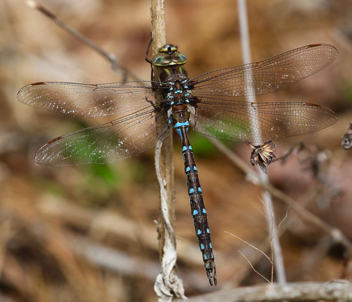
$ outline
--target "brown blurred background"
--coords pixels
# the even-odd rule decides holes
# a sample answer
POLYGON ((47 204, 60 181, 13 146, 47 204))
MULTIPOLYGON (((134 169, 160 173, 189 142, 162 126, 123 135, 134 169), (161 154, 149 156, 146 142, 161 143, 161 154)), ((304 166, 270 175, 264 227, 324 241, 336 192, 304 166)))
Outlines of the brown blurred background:
MULTIPOLYGON (((35 166, 33 159, 36 150, 48 140, 80 128, 113 119, 75 119, 68 116, 39 112, 18 102, 15 95, 22 86, 39 81, 63 81, 98 83, 121 81, 121 75, 115 74, 104 59, 56 26, 53 22, 38 12, 30 9, 23 0, 0 0, 0 282, 0 301, 156 301, 152 286, 159 269, 157 236, 155 222, 158 218, 158 187, 155 174, 152 151, 128 160, 105 166, 82 166, 51 168, 35 166)), ((248 0, 248 10, 253 62, 308 44, 329 42, 341 51, 338 59, 322 71, 283 91, 258 97, 258 101, 294 101, 319 103, 334 110, 340 118, 336 124, 320 132, 275 142, 278 157, 299 141, 309 148, 299 154, 294 153, 285 164, 275 163, 269 166, 269 177, 272 183, 332 226, 339 228, 352 241, 352 153, 341 148, 341 139, 352 121, 352 1, 312 0, 308 1, 282 0, 248 0)), ((271 264, 256 251, 226 232, 233 233, 270 254, 267 229, 260 198, 260 189, 246 180, 244 174, 202 136, 192 131, 190 137, 200 174, 217 264, 219 286, 211 289, 206 278, 190 211, 179 138, 175 136, 176 231, 179 256, 178 269, 188 296, 219 289, 224 286, 231 287, 257 284, 265 281, 252 270, 238 250, 245 254, 260 273, 270 278, 271 264)), ((194 0, 173 0, 165 2, 167 41, 177 45, 188 58, 186 68, 191 78, 211 70, 242 64, 236 1, 194 0)), ((119 59, 143 80, 150 80, 150 67, 144 60, 150 29, 150 0, 40 0, 43 5, 119 59)), ((339 278, 351 278, 344 248, 315 226, 303 220, 280 200, 274 200, 277 220, 281 221, 289 213, 282 227, 281 239, 288 281, 326 281, 339 278)), ((227 144, 249 164, 250 149, 244 144, 227 144)))

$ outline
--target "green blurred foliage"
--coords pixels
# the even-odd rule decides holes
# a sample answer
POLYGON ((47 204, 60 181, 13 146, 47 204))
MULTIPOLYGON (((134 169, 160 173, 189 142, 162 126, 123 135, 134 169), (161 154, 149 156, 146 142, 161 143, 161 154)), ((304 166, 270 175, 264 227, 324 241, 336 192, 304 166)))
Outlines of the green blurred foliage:
POLYGON ((208 158, 213 157, 218 154, 218 150, 217 149, 207 138, 207 137, 194 131, 190 131, 189 135, 189 139, 191 143, 193 150, 197 156, 205 158, 208 158))

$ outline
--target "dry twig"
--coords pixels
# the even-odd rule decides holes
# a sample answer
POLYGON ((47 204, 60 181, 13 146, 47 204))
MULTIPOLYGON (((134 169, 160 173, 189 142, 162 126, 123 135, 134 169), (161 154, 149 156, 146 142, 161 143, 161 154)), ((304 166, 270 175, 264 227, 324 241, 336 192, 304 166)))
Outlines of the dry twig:
POLYGON ((284 300, 289 301, 317 301, 321 300, 330 301, 339 300, 352 301, 352 285, 348 282, 331 282, 323 283, 303 282, 301 283, 289 283, 283 286, 274 284, 266 285, 262 285, 235 289, 224 292, 219 292, 192 298, 189 299, 188 302, 212 302, 216 301, 227 302, 258 302, 265 301, 280 302, 284 300))

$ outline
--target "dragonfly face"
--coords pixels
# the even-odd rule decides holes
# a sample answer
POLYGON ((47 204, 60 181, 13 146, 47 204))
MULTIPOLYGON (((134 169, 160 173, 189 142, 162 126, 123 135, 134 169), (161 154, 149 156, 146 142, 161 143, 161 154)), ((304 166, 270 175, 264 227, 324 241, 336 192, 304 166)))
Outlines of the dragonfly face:
POLYGON ((216 271, 205 206, 192 148, 188 139, 188 131, 192 114, 196 118, 194 130, 217 138, 239 142, 251 142, 256 152, 253 156, 253 161, 264 162, 272 160, 272 155, 267 148, 258 149, 256 144, 296 135, 301 135, 318 131, 335 123, 337 119, 333 111, 317 104, 280 102, 270 103, 249 103, 236 100, 236 97, 273 92, 290 86, 300 80, 317 72, 332 62, 338 55, 336 48, 326 44, 317 44, 301 47, 259 62, 226 68, 209 72, 190 80, 183 66, 186 62, 186 58, 173 44, 168 44, 161 48, 151 62, 153 66, 162 68, 159 78, 154 82, 138 82, 95 84, 86 84, 55 82, 40 82, 23 87, 17 94, 18 101, 37 109, 82 117, 97 117, 124 113, 124 116, 108 123, 88 128, 51 140, 40 148, 34 158, 37 164, 48 166, 59 166, 81 164, 97 164, 110 163, 136 156, 154 147, 157 140, 163 140, 171 133, 171 125, 180 136, 192 216, 207 275, 211 285, 216 283, 216 271), (252 124, 253 117, 257 122, 252 124), (162 100, 157 103, 157 98, 162 100))

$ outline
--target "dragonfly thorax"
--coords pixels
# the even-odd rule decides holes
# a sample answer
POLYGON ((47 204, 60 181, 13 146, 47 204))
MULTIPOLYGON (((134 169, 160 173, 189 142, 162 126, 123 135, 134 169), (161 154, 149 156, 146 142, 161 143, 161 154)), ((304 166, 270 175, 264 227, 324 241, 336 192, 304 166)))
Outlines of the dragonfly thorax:
POLYGON ((185 105, 190 104, 192 97, 192 92, 187 85, 188 79, 182 81, 176 80, 175 82, 169 81, 168 84, 168 91, 166 97, 169 102, 171 106, 178 105, 185 105))

